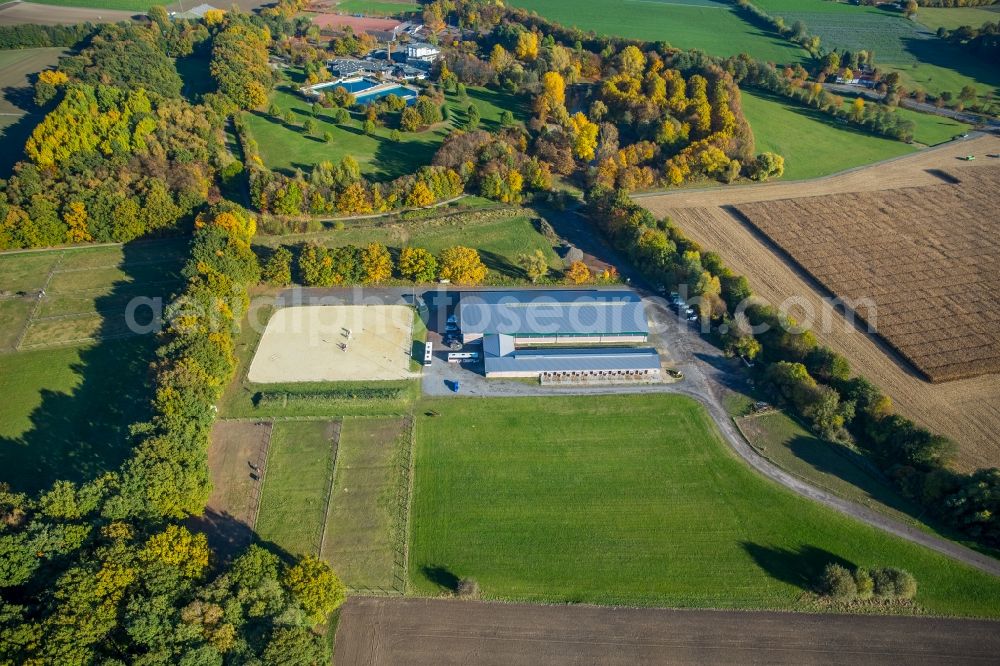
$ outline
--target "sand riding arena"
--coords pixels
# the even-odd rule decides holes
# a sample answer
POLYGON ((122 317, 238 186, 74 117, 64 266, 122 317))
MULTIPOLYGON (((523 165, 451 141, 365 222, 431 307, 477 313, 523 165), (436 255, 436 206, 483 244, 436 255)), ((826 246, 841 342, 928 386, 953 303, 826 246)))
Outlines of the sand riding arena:
POLYGON ((249 370, 248 379, 254 383, 318 382, 372 380, 397 380, 411 377, 410 367, 414 311, 406 306, 357 306, 299 306, 280 309, 269 320, 249 370))

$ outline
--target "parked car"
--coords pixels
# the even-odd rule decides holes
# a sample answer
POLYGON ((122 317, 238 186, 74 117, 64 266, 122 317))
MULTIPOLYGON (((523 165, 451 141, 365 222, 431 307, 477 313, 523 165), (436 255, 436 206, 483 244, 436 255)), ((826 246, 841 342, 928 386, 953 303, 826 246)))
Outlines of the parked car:
POLYGON ((684 375, 680 370, 674 369, 666 369, 666 373, 671 377, 677 379, 682 379, 684 375))

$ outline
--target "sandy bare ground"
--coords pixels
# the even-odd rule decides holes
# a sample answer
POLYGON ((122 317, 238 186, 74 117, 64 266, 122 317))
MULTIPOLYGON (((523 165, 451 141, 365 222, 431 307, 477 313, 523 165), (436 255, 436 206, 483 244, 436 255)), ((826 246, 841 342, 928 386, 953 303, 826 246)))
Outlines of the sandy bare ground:
POLYGON ((132 20, 145 15, 141 12, 102 9, 58 6, 19 2, 0 5, 0 25, 10 25, 30 23, 44 25, 69 25, 86 22, 97 23, 113 23, 132 20))
POLYGON ((280 309, 272 316, 262 337, 248 373, 248 379, 255 383, 384 380, 404 379, 412 376, 409 369, 412 347, 413 310, 407 306, 357 305, 337 306, 301 306, 280 309))
POLYGON ((927 169, 957 171, 987 159, 983 154, 1000 152, 1000 138, 983 136, 842 175, 813 181, 683 192, 638 199, 658 215, 669 215, 692 239, 719 253, 734 271, 746 275, 757 296, 776 304, 794 295, 810 305, 815 312, 829 312, 830 325, 814 327, 820 341, 849 358, 855 370, 875 383, 892 398, 898 412, 954 440, 959 448, 955 466, 963 470, 1000 464, 1000 378, 990 375, 933 385, 925 381, 879 338, 853 327, 841 315, 826 308, 814 282, 765 245, 759 237, 720 206, 752 201, 762 201, 855 191, 869 191, 945 182, 927 169), (975 153, 978 162, 964 163, 955 157, 975 153))
POLYGON ((217 421, 213 426, 208 456, 208 462, 213 487, 204 516, 192 519, 192 527, 206 533, 214 549, 225 557, 235 554, 252 542, 253 532, 272 424, 268 422, 236 421, 217 421))
POLYGON ((607 608, 588 606, 537 606, 522 604, 497 604, 451 600, 353 598, 344 606, 336 635, 335 663, 358 665, 405 664, 676 664, 843 664, 853 666, 890 663, 921 664, 994 664, 1000 647, 1000 623, 932 618, 831 615, 796 613, 607 608))

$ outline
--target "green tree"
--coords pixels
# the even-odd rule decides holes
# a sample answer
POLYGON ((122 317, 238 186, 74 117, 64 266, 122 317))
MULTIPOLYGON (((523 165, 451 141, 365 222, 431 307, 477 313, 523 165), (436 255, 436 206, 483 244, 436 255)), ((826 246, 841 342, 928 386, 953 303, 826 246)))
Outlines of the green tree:
POLYGON ((437 260, 432 253, 423 248, 406 246, 401 252, 399 260, 399 271, 403 277, 414 282, 430 282, 434 280, 437 274, 438 266, 437 260))
POLYGON ((346 600, 346 588, 327 563, 311 555, 306 555, 297 564, 286 571, 283 582, 286 587, 305 610, 311 621, 317 624, 323 621, 346 600))
POLYGON ((455 246, 443 249, 438 260, 440 277, 459 285, 475 285, 481 283, 487 276, 488 270, 481 260, 479 253, 475 249, 462 246, 455 246))
POLYGON ((481 120, 478 107, 474 104, 470 104, 467 109, 467 129, 471 131, 476 129, 479 125, 481 120))
POLYGON ((362 254, 362 262, 364 273, 364 282, 367 284, 374 284, 386 282, 392 277, 393 262, 390 254, 387 248, 381 243, 373 242, 366 247, 362 254))
POLYGON ((849 570, 838 564, 830 563, 824 569, 820 583, 820 589, 823 594, 838 600, 851 600, 857 596, 857 587, 854 577, 849 570))
POLYGON ((286 248, 282 246, 276 249, 264 264, 262 268, 261 277, 263 281, 271 285, 278 286, 286 286, 292 283, 291 268, 291 264, 293 257, 292 253, 286 248))
POLYGON ((540 249, 536 249, 533 253, 523 253, 518 255, 517 260, 518 265, 522 268, 533 283, 537 283, 539 280, 547 275, 549 269, 548 262, 544 254, 540 249))
POLYGON ((408 107, 401 113, 400 127, 403 131, 414 132, 418 130, 422 123, 421 115, 417 110, 412 107, 408 107))

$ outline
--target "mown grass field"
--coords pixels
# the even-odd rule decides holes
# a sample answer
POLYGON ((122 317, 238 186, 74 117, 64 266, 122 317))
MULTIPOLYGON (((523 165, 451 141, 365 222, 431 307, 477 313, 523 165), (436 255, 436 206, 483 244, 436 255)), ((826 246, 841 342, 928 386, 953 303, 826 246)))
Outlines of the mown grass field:
POLYGON ((727 3, 708 0, 512 0, 512 5, 530 10, 566 26, 575 26, 584 30, 593 30, 599 34, 668 42, 674 47, 699 49, 713 55, 727 56, 745 52, 759 59, 785 64, 798 62, 807 57, 806 51, 775 35, 750 25, 742 20, 727 3))
POLYGON ((336 453, 336 442, 340 423, 327 421, 286 421, 273 424, 259 511, 255 528, 259 539, 276 545, 292 556, 319 555, 327 501, 332 481, 332 468, 336 453))
POLYGON ((984 23, 1000 21, 1000 6, 993 5, 980 7, 964 7, 942 8, 920 7, 916 15, 916 20, 923 25, 933 31, 941 27, 951 30, 962 26, 969 25, 978 28, 984 23))
POLYGON ((337 456, 336 472, 322 555, 349 587, 357 589, 401 589, 404 581, 403 559, 410 434, 410 420, 405 418, 348 418, 343 421, 337 456))
POLYGON ((271 246, 282 244, 289 245, 304 241, 320 243, 329 247, 348 245, 364 246, 372 242, 384 243, 396 259, 402 247, 409 245, 426 248, 435 254, 453 245, 464 245, 477 249, 491 273, 488 282, 527 281, 527 277, 516 263, 519 254, 529 254, 541 249, 553 268, 560 266, 561 262, 550 241, 541 234, 534 221, 524 214, 514 217, 494 216, 486 212, 445 216, 434 218, 379 223, 368 220, 348 222, 342 230, 336 231, 256 239, 261 244, 271 246))
POLYGON ((368 16, 397 16, 413 12, 419 12, 421 8, 419 4, 410 0, 393 1, 389 0, 342 0, 335 5, 337 12, 345 14, 360 14, 368 16))
POLYGON ((152 0, 31 0, 36 3, 58 6, 91 8, 115 10, 121 10, 141 12, 146 12, 152 5, 164 5, 164 2, 152 0))
POLYGON ((15 491, 36 492, 46 488, 58 479, 88 480, 119 467, 130 452, 128 426, 147 417, 151 392, 147 380, 149 363, 156 345, 151 335, 88 345, 0 354, 0 459, 0 482, 7 482, 15 491))
POLYGON ((743 110, 754 132, 757 152, 772 151, 785 156, 785 179, 805 179, 818 177, 913 152, 916 147, 891 139, 872 135, 839 123, 822 113, 762 92, 742 90, 743 110))
MULTIPOLYGON (((11 350, 20 338, 20 350, 125 336, 131 333, 125 318, 127 305, 134 298, 161 299, 161 304, 181 282, 179 272, 187 245, 185 238, 135 243, 124 246, 84 247, 4 254, 0 255, 0 309, 7 314, 0 322, 0 350, 11 350), (45 289, 45 297, 37 298, 40 289, 45 289)), ((152 314, 149 307, 136 310, 136 322, 147 323, 152 314)))
POLYGON ((918 607, 933 613, 987 616, 1000 616, 1000 581, 811 503, 758 477, 723 444, 703 407, 682 396, 626 396, 427 400, 418 414, 411 538, 410 576, 414 593, 434 595, 453 587, 461 577, 475 577, 487 598, 534 601, 728 608, 815 609, 808 593, 825 564, 832 562, 871 566, 898 566, 910 570, 919 582, 918 607))
POLYGON ((400 141, 395 142, 390 139, 391 128, 398 125, 398 118, 390 118, 386 127, 377 128, 371 136, 363 132, 363 116, 355 111, 347 123, 340 125, 333 122, 333 109, 322 109, 313 117, 310 102, 289 88, 280 89, 272 95, 272 101, 283 112, 291 111, 295 117, 293 126, 261 112, 244 115, 251 134, 258 142, 262 158, 268 168, 290 173, 299 168, 308 173, 314 165, 322 161, 339 162, 345 155, 352 155, 359 163, 363 174, 377 180, 389 180, 415 171, 418 166, 429 164, 438 147, 449 133, 466 122, 468 105, 475 104, 481 114, 481 129, 493 131, 499 128, 499 117, 503 110, 510 110, 518 120, 525 120, 527 111, 522 99, 508 93, 469 87, 466 100, 449 94, 446 101, 451 113, 450 119, 420 133, 401 132, 400 141), (302 131, 303 122, 312 116, 318 127, 312 137, 302 131), (323 138, 327 131, 333 135, 332 143, 326 143, 323 138))
MULTIPOLYGON (((187 241, 173 240, 119 246, 79 248, 0 254, 0 396, 0 478, 18 489, 39 490, 59 478, 87 479, 118 467, 128 452, 127 426, 145 417, 149 395, 148 366, 156 343, 152 335, 133 336, 125 323, 126 304, 134 297, 165 298, 178 283, 177 272, 187 241), (36 296, 44 286, 45 297, 36 296), (128 395, 128 409, 121 398, 128 395)), ((147 308, 136 311, 136 323, 146 324, 152 312, 147 308)))

